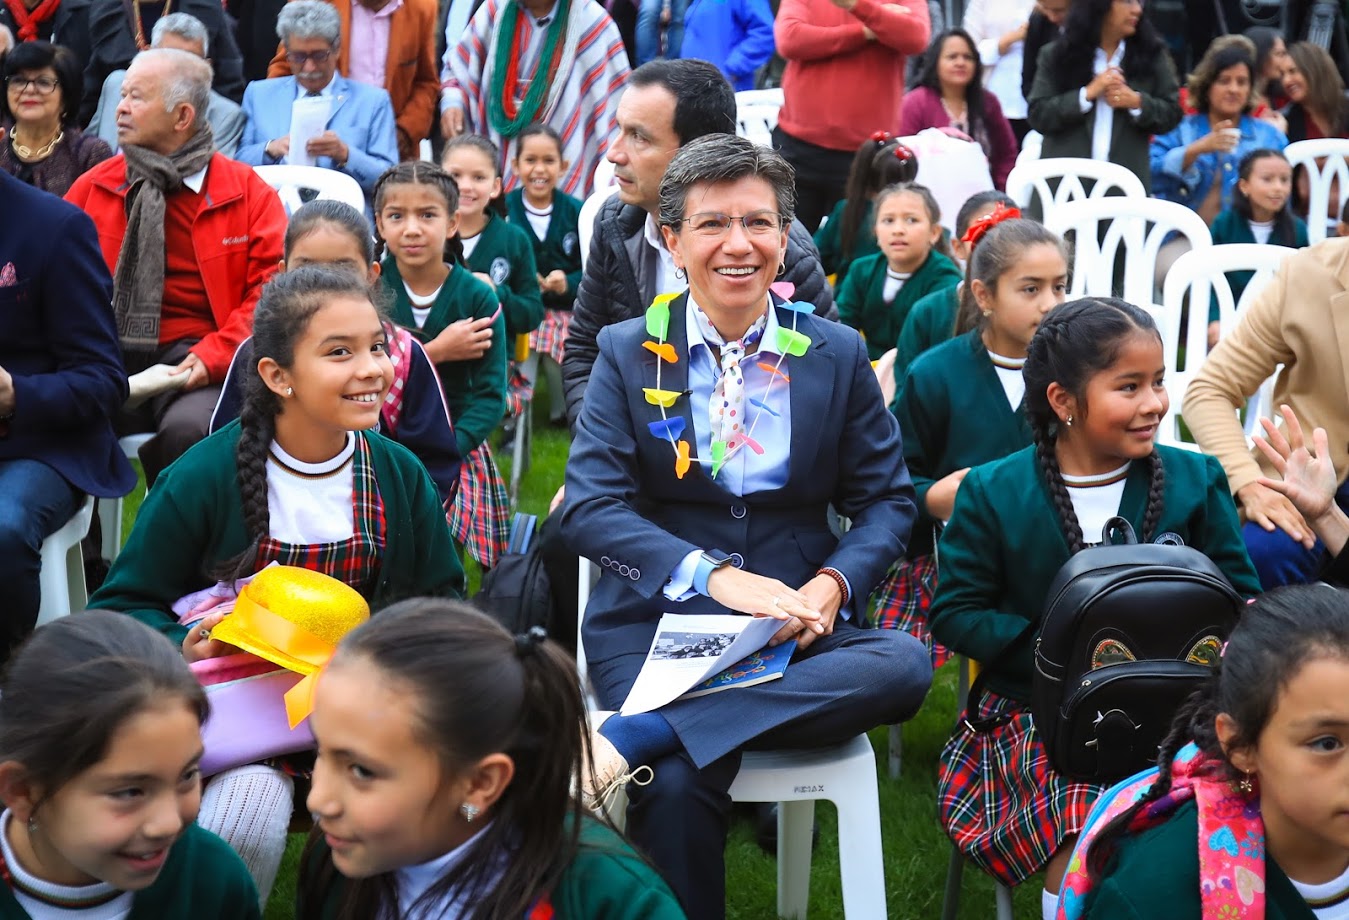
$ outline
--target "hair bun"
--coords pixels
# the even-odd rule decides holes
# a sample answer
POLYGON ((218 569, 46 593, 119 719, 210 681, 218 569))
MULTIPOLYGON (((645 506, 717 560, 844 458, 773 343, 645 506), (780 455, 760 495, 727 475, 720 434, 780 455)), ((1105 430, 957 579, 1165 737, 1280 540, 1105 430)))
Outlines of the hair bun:
POLYGON ((517 657, 524 658, 530 656, 547 640, 548 636, 544 627, 536 625, 524 633, 515 635, 514 639, 517 657))

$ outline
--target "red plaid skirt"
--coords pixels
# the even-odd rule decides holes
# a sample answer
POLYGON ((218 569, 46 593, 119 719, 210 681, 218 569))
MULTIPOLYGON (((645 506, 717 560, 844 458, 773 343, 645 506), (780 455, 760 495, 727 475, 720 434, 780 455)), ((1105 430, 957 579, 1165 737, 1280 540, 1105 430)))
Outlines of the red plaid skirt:
POLYGON ((484 442, 466 456, 461 464, 460 487, 447 517, 452 535, 484 569, 490 568, 505 551, 509 539, 510 513, 507 491, 494 462, 489 446, 484 442))
POLYGON ((1010 722, 980 734, 961 724, 942 752, 938 786, 938 819, 961 852, 984 871, 1008 886, 1018 885, 1044 866, 1066 837, 1080 832, 1094 803, 1104 790, 1103 786, 1073 782, 1054 772, 1026 705, 987 691, 980 702, 977 719, 1008 711, 1016 712, 1010 722))
POLYGON ((874 593, 872 624, 878 628, 896 629, 906 632, 923 642, 932 658, 934 670, 951 658, 951 652, 933 640, 928 623, 928 612, 935 594, 937 579, 936 557, 930 554, 900 560, 892 566, 885 579, 874 593))
POLYGON ((565 341, 569 333, 572 315, 571 311, 547 309, 541 325, 529 334, 529 345, 531 350, 541 355, 547 355, 560 365, 563 359, 565 341))
POLYGON ((512 360, 508 367, 508 375, 506 399, 506 418, 520 418, 533 397, 534 387, 532 382, 523 374, 519 365, 512 360))

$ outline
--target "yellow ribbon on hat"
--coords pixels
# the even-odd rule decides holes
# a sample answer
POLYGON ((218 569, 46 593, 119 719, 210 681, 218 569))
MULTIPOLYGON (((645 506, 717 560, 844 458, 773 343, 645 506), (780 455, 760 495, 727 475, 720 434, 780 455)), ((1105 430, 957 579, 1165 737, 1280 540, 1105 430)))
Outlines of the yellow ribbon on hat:
POLYGON ((252 599, 246 589, 237 598, 231 618, 236 626, 247 630, 251 639, 259 648, 254 653, 269 660, 288 659, 293 663, 283 666, 304 675, 302 680, 284 694, 284 698, 289 724, 292 730, 313 711, 317 679, 336 651, 336 645, 283 618, 252 599))

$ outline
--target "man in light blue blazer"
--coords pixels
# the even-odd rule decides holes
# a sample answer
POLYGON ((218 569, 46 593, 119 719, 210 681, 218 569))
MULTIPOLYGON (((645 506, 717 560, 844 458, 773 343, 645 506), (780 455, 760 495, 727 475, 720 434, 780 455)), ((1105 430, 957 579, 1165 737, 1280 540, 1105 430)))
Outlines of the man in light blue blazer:
POLYGON ((335 8, 321 0, 297 0, 284 6, 278 18, 277 31, 295 75, 251 82, 244 92, 243 107, 248 123, 235 159, 254 166, 292 162, 289 135, 293 102, 307 96, 329 97, 331 108, 325 131, 308 142, 306 153, 317 158, 317 165, 346 173, 358 182, 369 200, 379 175, 399 161, 393 109, 387 91, 350 80, 336 73, 340 40, 340 18, 335 8))

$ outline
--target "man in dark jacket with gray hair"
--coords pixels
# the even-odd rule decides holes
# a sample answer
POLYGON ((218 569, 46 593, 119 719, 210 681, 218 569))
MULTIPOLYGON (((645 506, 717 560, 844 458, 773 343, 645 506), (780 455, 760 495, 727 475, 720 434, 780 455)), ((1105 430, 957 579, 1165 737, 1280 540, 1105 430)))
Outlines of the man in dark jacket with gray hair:
MULTIPOLYGON (((670 161, 681 146, 703 135, 736 132, 736 103, 733 89, 715 66, 703 61, 685 59, 652 61, 632 72, 617 109, 619 133, 608 149, 607 158, 614 166, 618 192, 602 206, 596 220, 590 251, 576 300, 562 368, 569 424, 575 426, 597 351, 596 339, 601 327, 642 315, 656 295, 682 291, 686 286, 664 244, 655 219, 659 209, 659 186, 670 161)), ((832 294, 810 235, 802 226, 792 223, 782 280, 795 286, 794 300, 811 302, 819 315, 836 318, 832 294)))

